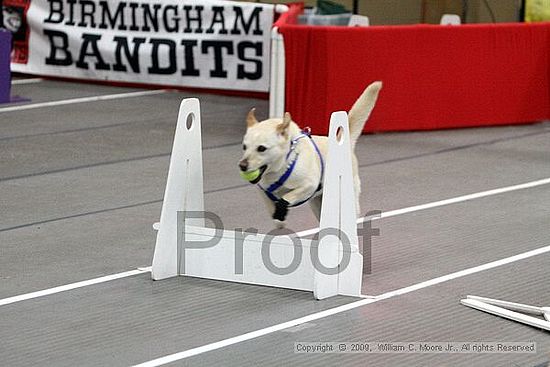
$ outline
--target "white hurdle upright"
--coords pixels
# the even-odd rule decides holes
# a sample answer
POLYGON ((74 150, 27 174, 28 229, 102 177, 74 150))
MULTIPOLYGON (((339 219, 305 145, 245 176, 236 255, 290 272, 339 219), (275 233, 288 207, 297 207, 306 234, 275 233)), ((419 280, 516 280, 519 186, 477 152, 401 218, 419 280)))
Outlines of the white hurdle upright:
POLYGON ((319 241, 289 236, 273 236, 204 227, 204 218, 184 217, 183 212, 200 212, 204 211, 200 110, 199 101, 195 99, 185 99, 181 103, 176 130, 152 266, 152 278, 158 280, 180 275, 309 291, 313 291, 315 298, 322 299, 336 295, 361 296, 363 258, 359 251, 356 223, 356 215, 351 160, 351 148, 347 115, 344 111, 332 113, 330 124, 329 145, 323 188, 323 204, 321 213, 319 241))

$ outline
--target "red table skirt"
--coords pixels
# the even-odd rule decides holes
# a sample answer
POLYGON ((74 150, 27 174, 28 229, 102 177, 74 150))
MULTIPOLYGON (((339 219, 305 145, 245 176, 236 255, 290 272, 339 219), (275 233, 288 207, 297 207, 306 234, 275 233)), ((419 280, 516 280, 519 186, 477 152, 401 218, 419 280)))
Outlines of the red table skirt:
POLYGON ((550 118, 550 23, 526 24, 525 23, 449 26, 430 25, 354 27, 324 27, 283 25, 279 28, 284 38, 286 58, 286 109, 301 126, 310 126, 315 134, 327 134, 330 113, 339 110, 348 110, 365 87, 374 80, 381 80, 384 84, 377 105, 365 128, 366 132, 434 129, 536 122, 550 118))

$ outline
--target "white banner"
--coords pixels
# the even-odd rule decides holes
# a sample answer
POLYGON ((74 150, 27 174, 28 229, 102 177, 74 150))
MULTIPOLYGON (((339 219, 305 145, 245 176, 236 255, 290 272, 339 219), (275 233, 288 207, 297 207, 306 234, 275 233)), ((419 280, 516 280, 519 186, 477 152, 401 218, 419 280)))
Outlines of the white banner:
MULTIPOLYGON (((269 85, 270 36, 274 13, 274 5, 216 0, 31 0, 26 15, 28 57, 12 57, 12 71, 36 74, 100 80, 144 83, 190 87, 267 92, 269 85)), ((20 50, 16 54, 26 54, 20 50)))

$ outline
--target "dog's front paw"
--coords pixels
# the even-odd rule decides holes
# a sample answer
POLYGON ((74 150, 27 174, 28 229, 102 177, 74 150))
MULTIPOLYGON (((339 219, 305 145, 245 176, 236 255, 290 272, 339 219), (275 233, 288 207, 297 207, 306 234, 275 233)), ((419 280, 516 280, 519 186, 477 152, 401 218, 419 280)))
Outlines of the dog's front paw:
POLYGON ((283 199, 279 199, 275 204, 275 211, 273 215, 273 219, 277 221, 284 222, 287 216, 289 203, 285 200, 283 199))
POLYGON ((284 229, 286 225, 286 222, 284 221, 279 221, 281 220, 274 219, 274 222, 276 229, 284 229))

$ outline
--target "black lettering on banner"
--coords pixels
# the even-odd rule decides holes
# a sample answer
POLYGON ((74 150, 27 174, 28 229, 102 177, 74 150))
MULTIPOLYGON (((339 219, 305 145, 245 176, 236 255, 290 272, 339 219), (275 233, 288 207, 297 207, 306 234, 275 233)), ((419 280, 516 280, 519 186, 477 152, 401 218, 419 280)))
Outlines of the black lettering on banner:
POLYGON ((141 6, 143 10, 143 24, 142 31, 150 31, 151 29, 149 26, 149 22, 151 23, 155 32, 158 32, 159 28, 158 21, 158 11, 162 5, 158 4, 153 4, 154 13, 151 13, 150 5, 146 3, 142 3, 141 6))
POLYGON ((82 36, 83 41, 81 46, 80 53, 78 60, 75 64, 78 67, 84 69, 89 69, 88 63, 84 61, 86 57, 90 56, 96 58, 95 68, 98 70, 109 70, 110 66, 104 62, 98 47, 98 42, 101 38, 101 35, 83 33, 82 36), (91 52, 87 51, 91 46, 91 52))
POLYGON ((198 45, 197 40, 181 40, 181 44, 184 48, 185 68, 181 70, 181 76, 200 76, 200 71, 195 68, 194 59, 194 48, 198 45))
POLYGON ((150 42, 153 45, 152 50, 152 66, 148 68, 148 72, 152 74, 163 74, 161 75, 173 74, 177 71, 176 58, 176 43, 169 39, 151 39, 150 42), (160 47, 166 45, 168 53, 167 58, 163 57, 163 59, 168 59, 168 65, 160 67, 160 47))
POLYGON ((60 0, 48 0, 49 4, 49 13, 48 18, 44 19, 44 23, 50 23, 57 24, 62 22, 64 18, 63 7, 63 2, 60 0))
POLYGON ((236 6, 233 7, 235 14, 235 20, 231 34, 237 35, 242 34, 238 27, 238 23, 239 19, 242 27, 247 35, 248 35, 253 22, 255 21, 255 28, 252 35, 263 35, 263 32, 260 27, 260 14, 263 10, 263 8, 259 7, 254 8, 251 15, 247 22, 245 21, 243 13, 243 8, 236 6))
POLYGON ((129 30, 134 31, 139 31, 139 27, 137 26, 136 15, 136 10, 139 6, 139 4, 134 2, 131 2, 128 4, 131 10, 131 15, 132 23, 130 27, 129 26, 129 30))
POLYGON ((201 45, 202 50, 201 50, 203 54, 207 54, 209 48, 213 48, 214 52, 214 69, 210 71, 210 77, 215 78, 227 78, 227 71, 223 67, 223 58, 222 49, 226 49, 228 55, 233 55, 234 53, 233 45, 232 41, 208 41, 204 40, 201 45))
POLYGON ((225 29, 224 7, 220 6, 212 6, 212 12, 213 12, 211 25, 210 26, 206 31, 207 34, 211 34, 214 33, 214 28, 215 24, 220 24, 220 30, 217 32, 220 34, 228 34, 228 32, 226 28, 225 29))
POLYGON ((68 48, 69 45, 68 40, 68 36, 64 32, 52 30, 44 29, 44 33, 48 38, 50 46, 50 51, 49 55, 45 60, 45 65, 51 65, 66 66, 71 65, 73 61, 72 56, 68 48), (58 51, 65 56, 63 57, 58 57, 58 51), (60 44, 55 41, 60 39, 60 44))
POLYGON ((165 28, 167 32, 177 32, 179 28, 179 25, 180 19, 178 16, 178 10, 177 6, 173 5, 166 5, 168 6, 164 7, 163 14, 163 18, 164 28, 165 28), (172 17, 167 16, 170 10, 173 14, 172 17), (172 24, 170 24, 169 19, 172 19, 172 24))
POLYGON ((194 6, 186 5, 182 8, 185 10, 186 20, 186 26, 183 31, 185 33, 192 33, 191 22, 197 22, 198 24, 194 32, 197 33, 203 33, 202 24, 202 10, 205 8, 202 6, 194 6), (191 17, 190 12, 193 8, 194 8, 197 14, 195 17, 191 17))
POLYGON ((117 26, 118 22, 118 30, 126 30, 127 28, 124 22, 124 10, 126 6, 126 2, 119 2, 114 15, 112 15, 107 1, 103 0, 98 3, 101 9, 101 22, 99 25, 99 29, 107 29, 109 28, 114 30, 117 26), (108 26, 106 20, 110 21, 108 26))
POLYGON ((134 73, 140 73, 139 54, 139 49, 141 45, 146 41, 146 38, 139 38, 137 37, 132 40, 134 46, 132 51, 130 51, 127 37, 121 37, 117 36, 112 39, 116 42, 115 56, 116 62, 113 66, 113 70, 118 71, 127 71, 127 67, 122 62, 122 51, 124 48, 124 53, 127 60, 134 73))
POLYGON ((258 42, 242 41, 237 46, 237 52, 239 60, 256 64, 254 71, 245 71, 245 65, 241 64, 238 64, 237 69, 237 79, 242 79, 257 80, 261 78, 263 73, 262 68, 262 63, 261 59, 247 58, 246 55, 246 50, 251 49, 255 51, 255 56, 263 56, 263 46, 262 42, 258 42))
POLYGON ((94 2, 90 0, 80 0, 81 19, 77 26, 80 27, 92 28, 96 28, 94 17, 96 9, 96 6, 94 2), (89 18, 89 23, 86 23, 84 19, 89 18))
MULTIPOLYGON (((150 38, 145 36, 135 37, 131 35, 114 34, 107 44, 106 36, 100 33, 84 33, 80 36, 82 30, 72 33, 44 28, 44 35, 49 43, 49 52, 45 58, 45 64, 64 66, 75 64, 80 69, 112 70, 122 72, 145 73, 163 75, 172 75, 179 72, 181 76, 198 77, 202 75, 197 60, 205 59, 210 63, 207 75, 212 78, 228 78, 229 73, 238 80, 260 80, 263 76, 263 42, 222 40, 224 38, 202 40, 186 38, 150 38), (140 57, 146 51, 151 53, 150 63, 144 64, 140 57), (235 69, 229 67, 228 59, 237 56, 235 69)), ((121 31, 184 33, 201 33, 225 35, 263 35, 260 23, 263 7, 244 8, 239 6, 209 6, 208 11, 208 18, 203 19, 205 5, 191 5, 165 4, 159 1, 146 1, 130 0, 115 2, 108 0, 45 0, 47 4, 43 20, 45 24, 61 24, 65 26, 76 26, 82 28, 121 31), (234 13, 228 15, 226 11, 234 13)))
POLYGON ((67 0, 67 4, 69 8, 69 14, 68 19, 66 19, 64 24, 69 26, 73 26, 76 25, 74 18, 74 8, 76 4, 77 0, 67 0))

